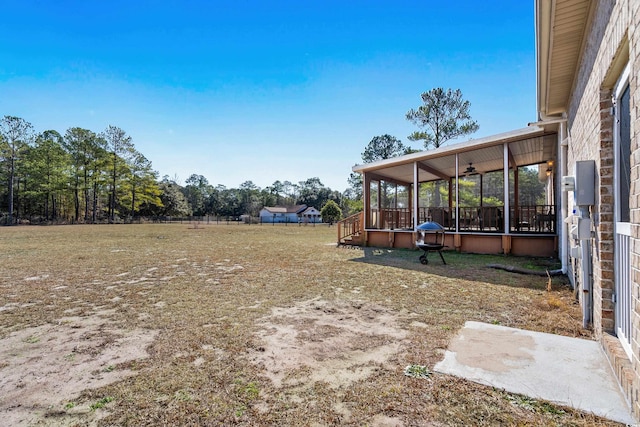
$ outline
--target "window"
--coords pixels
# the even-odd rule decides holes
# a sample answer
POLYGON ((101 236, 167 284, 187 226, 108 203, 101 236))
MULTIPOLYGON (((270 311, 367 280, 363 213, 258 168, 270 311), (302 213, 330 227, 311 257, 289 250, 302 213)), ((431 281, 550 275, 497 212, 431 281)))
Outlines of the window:
POLYGON ((631 167, 630 166, 630 141, 630 88, 627 81, 626 85, 622 88, 616 101, 616 124, 618 140, 617 148, 618 154, 617 192, 618 200, 618 222, 630 222, 630 211, 629 207, 631 167))

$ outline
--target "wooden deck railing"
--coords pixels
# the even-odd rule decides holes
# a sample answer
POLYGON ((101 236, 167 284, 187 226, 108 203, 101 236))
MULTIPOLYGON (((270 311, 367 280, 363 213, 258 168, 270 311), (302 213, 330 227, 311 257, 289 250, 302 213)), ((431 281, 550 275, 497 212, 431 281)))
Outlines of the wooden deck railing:
POLYGON ((380 210, 381 214, 382 224, 382 228, 391 230, 396 229, 413 229, 413 223, 412 212, 410 209, 402 208, 386 208, 380 210))
POLYGON ((364 214, 363 212, 359 212, 342 220, 337 223, 338 235, 338 244, 360 244, 359 240, 363 230, 363 222, 364 214))
MULTIPOLYGON (((555 206, 551 205, 524 205, 526 206, 511 207, 509 216, 510 232, 555 234, 556 226, 555 206)), ((469 206, 457 208, 459 217, 457 222, 459 231, 483 232, 494 233, 504 232, 505 221, 504 214, 504 206, 469 206)), ((391 230, 403 230, 414 229, 412 210, 404 208, 371 209, 371 224, 367 225, 368 228, 391 230)), ((456 211, 446 207, 420 207, 418 211, 418 223, 429 221, 437 222, 449 231, 456 231, 456 211)), ((360 217, 361 225, 363 220, 360 217)))
POLYGON ((512 231, 524 232, 549 233, 555 233, 556 229, 556 214, 554 205, 525 205, 511 208, 510 222, 512 231))

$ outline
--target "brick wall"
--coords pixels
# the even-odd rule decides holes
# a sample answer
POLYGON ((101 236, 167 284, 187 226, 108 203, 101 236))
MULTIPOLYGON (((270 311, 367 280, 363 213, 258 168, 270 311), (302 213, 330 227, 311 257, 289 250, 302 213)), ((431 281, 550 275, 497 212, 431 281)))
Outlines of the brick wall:
POLYGON ((599 185, 597 189, 599 200, 597 209, 599 217, 596 226, 597 239, 595 239, 594 266, 594 329, 597 338, 602 339, 602 333, 614 333, 614 305, 612 299, 612 295, 614 291, 614 212, 613 208, 614 194, 614 149, 613 132, 614 118, 611 114, 612 101, 610 89, 600 89, 599 134, 599 185))

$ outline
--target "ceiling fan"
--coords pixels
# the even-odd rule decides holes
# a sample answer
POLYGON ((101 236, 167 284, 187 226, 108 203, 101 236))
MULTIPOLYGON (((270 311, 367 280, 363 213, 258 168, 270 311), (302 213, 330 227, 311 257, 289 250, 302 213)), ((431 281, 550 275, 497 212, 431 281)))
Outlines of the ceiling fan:
POLYGON ((467 175, 474 174, 476 172, 476 168, 474 167, 473 166, 471 162, 470 162, 468 167, 466 169, 464 173, 467 175))

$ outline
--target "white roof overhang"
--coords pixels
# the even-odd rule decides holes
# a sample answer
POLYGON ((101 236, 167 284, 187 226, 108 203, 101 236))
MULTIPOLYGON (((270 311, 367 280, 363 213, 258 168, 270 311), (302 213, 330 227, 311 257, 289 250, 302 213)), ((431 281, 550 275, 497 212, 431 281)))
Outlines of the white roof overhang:
POLYGON ((479 174, 504 169, 504 143, 508 144, 509 167, 538 164, 555 159, 557 140, 555 134, 547 132, 543 127, 533 126, 529 127, 487 137, 441 147, 437 149, 410 154, 361 165, 354 166, 352 171, 367 174, 373 179, 386 181, 406 185, 414 182, 414 162, 418 167, 418 182, 425 182, 443 179, 448 179, 462 174, 470 162, 479 174), (458 156, 458 171, 456 171, 456 156, 458 156))
POLYGON ((535 5, 536 50, 537 54, 537 102, 540 119, 561 114, 567 110, 569 99, 575 83, 578 68, 580 63, 588 28, 592 15, 595 1, 589 0, 536 0, 535 5))

